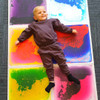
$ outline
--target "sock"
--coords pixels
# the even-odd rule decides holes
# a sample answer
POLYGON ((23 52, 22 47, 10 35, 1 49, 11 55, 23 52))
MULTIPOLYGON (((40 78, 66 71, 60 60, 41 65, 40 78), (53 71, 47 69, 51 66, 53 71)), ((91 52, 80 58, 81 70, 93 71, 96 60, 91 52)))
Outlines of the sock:
POLYGON ((53 88, 55 85, 55 83, 50 82, 48 86, 47 86, 45 90, 49 93, 52 87, 53 88))
POLYGON ((78 84, 80 84, 80 81, 74 77, 70 74, 67 76, 69 81, 74 82, 78 84))

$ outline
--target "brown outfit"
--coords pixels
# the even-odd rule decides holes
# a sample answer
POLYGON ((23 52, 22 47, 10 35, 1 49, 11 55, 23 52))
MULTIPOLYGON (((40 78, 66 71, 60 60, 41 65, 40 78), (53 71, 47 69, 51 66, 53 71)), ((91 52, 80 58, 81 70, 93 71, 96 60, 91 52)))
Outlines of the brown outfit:
POLYGON ((32 35, 34 35, 34 39, 36 43, 39 47, 38 53, 39 53, 41 58, 43 62, 43 64, 46 69, 47 74, 50 81, 54 81, 54 72, 52 58, 54 58, 58 64, 62 72, 66 74, 67 75, 71 74, 70 73, 70 72, 66 63, 66 60, 63 52, 60 46, 58 45, 57 40, 57 35, 54 30, 55 30, 65 33, 72 33, 72 29, 60 23, 61 22, 57 19, 48 19, 48 20, 37 22, 35 22, 35 21, 30 24, 27 29, 24 30, 21 35, 18 39, 21 43, 22 42, 28 38, 32 35))

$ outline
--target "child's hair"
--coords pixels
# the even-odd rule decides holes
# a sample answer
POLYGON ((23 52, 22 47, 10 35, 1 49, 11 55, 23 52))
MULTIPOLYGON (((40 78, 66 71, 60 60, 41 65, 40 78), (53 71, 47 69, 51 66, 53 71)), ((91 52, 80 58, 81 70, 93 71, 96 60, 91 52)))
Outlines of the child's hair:
POLYGON ((34 16, 38 8, 43 7, 45 6, 36 6, 33 10, 33 14, 34 16))

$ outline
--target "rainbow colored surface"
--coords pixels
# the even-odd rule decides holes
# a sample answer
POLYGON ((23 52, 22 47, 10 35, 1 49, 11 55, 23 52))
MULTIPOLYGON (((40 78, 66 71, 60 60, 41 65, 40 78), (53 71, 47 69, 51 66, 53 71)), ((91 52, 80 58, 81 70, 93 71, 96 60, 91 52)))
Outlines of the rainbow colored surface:
POLYGON ((9 42, 8 51, 8 100, 97 100, 96 82, 95 78, 94 67, 94 63, 92 49, 91 36, 89 20, 87 0, 10 0, 9 3, 9 34, 8 32, 9 37, 8 42, 9 42), (67 60, 66 64, 67 63, 72 74, 80 80, 81 84, 79 85, 72 83, 68 82, 67 78, 66 77, 60 70, 58 65, 57 65, 54 60, 55 66, 54 64, 55 76, 55 86, 51 91, 49 94, 45 91, 45 87, 49 84, 48 78, 46 74, 45 68, 44 68, 40 57, 37 51, 38 51, 38 46, 35 44, 33 36, 21 43, 17 46, 16 47, 15 42, 25 28, 27 28, 28 24, 32 22, 33 20, 33 16, 32 12, 34 7, 38 5, 44 5, 48 13, 48 18, 57 18, 64 24, 78 31, 78 34, 76 35, 60 33, 61 32, 56 31, 58 38, 59 45, 60 45, 64 52, 65 56, 67 60))

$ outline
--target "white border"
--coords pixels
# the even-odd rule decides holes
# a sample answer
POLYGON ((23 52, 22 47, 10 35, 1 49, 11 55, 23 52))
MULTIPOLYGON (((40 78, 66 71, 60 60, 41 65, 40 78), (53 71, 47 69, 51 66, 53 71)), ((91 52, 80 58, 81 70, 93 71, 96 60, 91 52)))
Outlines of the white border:
POLYGON ((91 32, 90 23, 89 10, 88 4, 88 0, 86 0, 87 2, 87 8, 88 16, 88 20, 89 24, 88 22, 89 30, 90 35, 89 33, 90 39, 90 41, 91 45, 90 43, 91 47, 92 59, 93 71, 93 72, 94 78, 93 76, 95 83, 95 88, 96 96, 96 100, 98 100, 97 85, 96 80, 95 70, 94 61, 93 49, 92 42, 91 32))
POLYGON ((11 6, 10 1, 12 0, 8 0, 8 69, 7 82, 7 100, 9 100, 9 37, 10 29, 9 31, 10 21, 10 4, 11 6))

